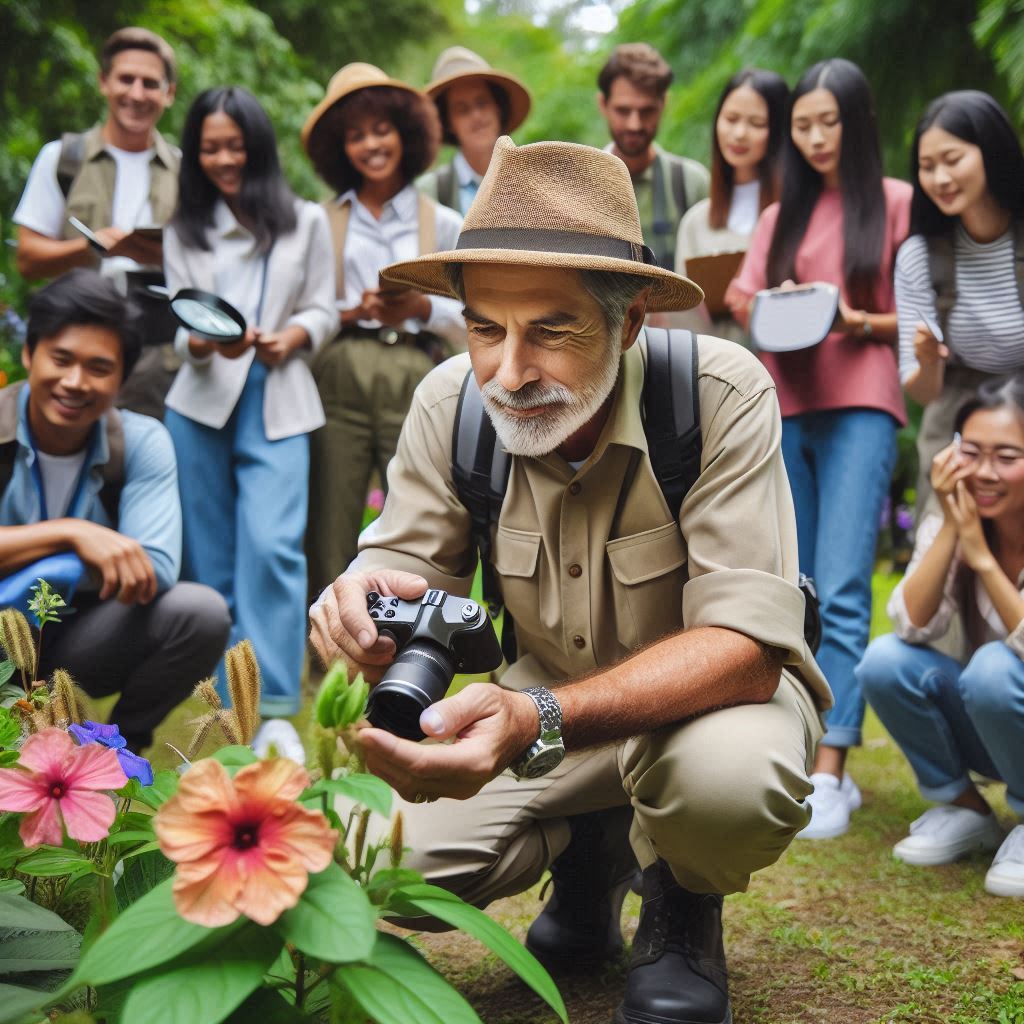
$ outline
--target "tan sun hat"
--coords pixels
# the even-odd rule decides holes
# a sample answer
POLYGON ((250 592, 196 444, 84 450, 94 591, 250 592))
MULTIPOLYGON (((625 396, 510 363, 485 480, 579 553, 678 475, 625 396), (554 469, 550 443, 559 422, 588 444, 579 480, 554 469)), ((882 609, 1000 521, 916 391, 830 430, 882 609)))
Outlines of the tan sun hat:
POLYGON ((508 74, 494 69, 479 55, 465 47, 456 46, 445 49, 439 56, 432 72, 431 81, 425 89, 426 94, 436 101, 455 81, 477 78, 493 83, 505 92, 509 103, 508 124, 503 127, 506 132, 512 132, 522 124, 529 112, 531 105, 531 97, 525 86, 516 78, 508 74))
POLYGON ((445 271, 448 264, 502 264, 622 272, 649 279, 652 290, 647 307, 650 312, 688 310, 703 301, 703 293, 696 284, 657 265, 653 253, 644 244, 636 201, 628 169, 616 155, 574 143, 542 142, 519 147, 505 135, 497 140, 491 162, 465 218, 456 248, 393 264, 381 271, 384 279, 429 293, 454 297, 445 271))
POLYGON ((373 87, 391 87, 422 95, 418 90, 404 82, 391 78, 381 69, 371 64, 356 62, 344 66, 331 77, 324 97, 317 105, 308 117, 301 131, 301 140, 305 150, 309 151, 311 138, 324 114, 337 103, 352 93, 364 88, 373 87))

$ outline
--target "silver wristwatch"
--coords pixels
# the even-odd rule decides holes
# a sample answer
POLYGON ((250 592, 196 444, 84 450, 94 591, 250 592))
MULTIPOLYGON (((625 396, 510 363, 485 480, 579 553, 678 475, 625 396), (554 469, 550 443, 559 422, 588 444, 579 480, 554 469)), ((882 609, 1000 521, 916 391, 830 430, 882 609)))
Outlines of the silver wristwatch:
POLYGON ((561 706, 553 693, 544 687, 532 687, 519 691, 531 698, 538 710, 540 725, 540 736, 510 766, 510 771, 519 779, 541 777, 555 768, 564 759, 565 751, 561 733, 562 719, 561 706))

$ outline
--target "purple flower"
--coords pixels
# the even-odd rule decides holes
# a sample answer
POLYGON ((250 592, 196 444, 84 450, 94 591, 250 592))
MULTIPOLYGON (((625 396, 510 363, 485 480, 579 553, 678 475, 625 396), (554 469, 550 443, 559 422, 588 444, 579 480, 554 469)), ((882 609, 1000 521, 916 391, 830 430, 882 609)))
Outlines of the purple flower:
POLYGON ((142 786, 151 786, 155 778, 149 761, 127 749, 125 738, 120 735, 119 728, 116 724, 103 724, 90 721, 86 721, 83 725, 73 724, 68 727, 68 731, 82 746, 94 742, 114 750, 124 774, 129 778, 136 778, 142 786))
POLYGON ((909 508, 903 504, 897 507, 896 516, 896 524, 902 531, 908 531, 912 529, 914 525, 914 519, 913 514, 909 508))

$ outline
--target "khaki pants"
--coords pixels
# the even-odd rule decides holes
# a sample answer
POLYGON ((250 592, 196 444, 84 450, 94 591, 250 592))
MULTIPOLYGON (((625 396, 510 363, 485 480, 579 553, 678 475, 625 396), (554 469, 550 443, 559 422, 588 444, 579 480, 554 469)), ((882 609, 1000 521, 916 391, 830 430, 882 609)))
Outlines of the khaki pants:
POLYGON ((410 345, 388 346, 374 339, 352 338, 330 342, 316 356, 312 369, 325 411, 326 425, 310 435, 310 490, 307 550, 311 601, 343 572, 355 556, 366 505, 366 497, 374 469, 386 488, 386 467, 395 453, 401 428, 409 409, 415 388, 435 364, 421 349, 410 345))
MULTIPOLYGON (((751 873, 776 862, 796 833, 808 823, 810 812, 805 800, 813 788, 809 780, 815 745, 823 733, 820 717, 805 687, 786 672, 771 703, 728 708, 612 746, 568 756, 557 769, 541 779, 518 781, 504 773, 467 801, 447 800, 417 804, 396 800, 404 820, 404 844, 411 849, 404 864, 479 907, 532 887, 570 841, 566 816, 618 806, 632 806, 631 842, 642 868, 661 857, 670 865, 679 883, 691 891, 727 894, 747 889, 751 873)), ((383 836, 385 825, 377 819, 377 840, 383 836)))

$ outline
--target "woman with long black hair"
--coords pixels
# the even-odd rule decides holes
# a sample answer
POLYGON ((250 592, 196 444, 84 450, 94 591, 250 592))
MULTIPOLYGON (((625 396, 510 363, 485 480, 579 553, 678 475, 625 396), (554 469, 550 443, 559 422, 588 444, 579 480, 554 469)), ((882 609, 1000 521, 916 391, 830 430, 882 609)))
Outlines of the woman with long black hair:
POLYGON ((216 293, 237 308, 250 324, 243 339, 231 345, 210 343, 180 330, 175 345, 185 361, 167 397, 166 424, 176 447, 183 515, 185 576, 216 588, 227 600, 233 619, 232 640, 252 640, 263 679, 262 714, 267 717, 255 743, 302 760, 302 747, 286 716, 298 712, 305 633, 306 563, 302 548, 308 508, 309 433, 325 422, 317 390, 302 353, 315 350, 335 327, 333 257, 328 224, 322 208, 295 198, 281 171, 272 124, 255 97, 242 88, 226 87, 205 90, 192 104, 184 125, 179 205, 164 240, 165 272, 171 292, 189 286, 216 293))
MULTIPOLYGON (((676 273, 687 276, 687 260, 720 254, 745 252, 761 212, 780 197, 779 159, 786 131, 788 87, 780 74, 759 68, 746 68, 731 76, 720 94, 712 125, 710 196, 694 204, 681 220, 676 241, 676 273)), ((712 335, 729 338, 747 344, 746 333, 729 315, 711 315, 704 329, 712 335)))
POLYGON ((1024 824, 1018 824, 1007 836, 969 775, 972 770, 1007 783, 1007 804, 1024 821, 1024 594, 1020 591, 1024 570, 1024 377, 990 379, 955 415, 947 445, 933 458, 929 476, 940 512, 927 514, 918 528, 914 554, 906 576, 893 593, 888 610, 896 631, 873 641, 856 673, 876 712, 909 761, 923 797, 936 803, 910 826, 910 834, 895 845, 894 855, 907 863, 923 866, 945 864, 972 853, 998 851, 986 876, 985 889, 995 895, 1024 898, 1024 824), (956 659, 929 646, 946 636, 955 617, 960 619, 967 644, 956 659))
POLYGON ((796 509, 801 570, 817 580, 824 636, 817 659, 836 696, 815 761, 812 823, 800 835, 806 838, 827 838, 845 833, 851 812, 860 806, 860 793, 844 769, 848 747, 860 744, 864 704, 854 673, 869 637, 872 573, 880 512, 894 464, 896 429, 906 421, 893 344, 898 333, 891 274, 896 252, 908 230, 911 190, 908 184, 883 177, 877 125, 870 87, 861 70, 849 61, 834 58, 814 65, 801 77, 790 98, 790 134, 783 153, 781 202, 762 213, 741 272, 729 290, 735 315, 745 323, 756 291, 796 283, 828 282, 840 288, 839 310, 831 333, 818 346, 793 352, 760 354, 776 385, 783 419, 782 447, 796 509))
POLYGON ((899 359, 901 376, 907 395, 926 406, 918 441, 919 464, 918 511, 923 514, 930 493, 929 472, 934 454, 948 443, 956 410, 985 380, 1024 368, 1024 155, 1014 127, 1000 105, 985 92, 966 90, 947 93, 931 103, 918 124, 911 152, 911 178, 914 190, 909 237, 897 256, 895 282, 900 331, 899 359))

